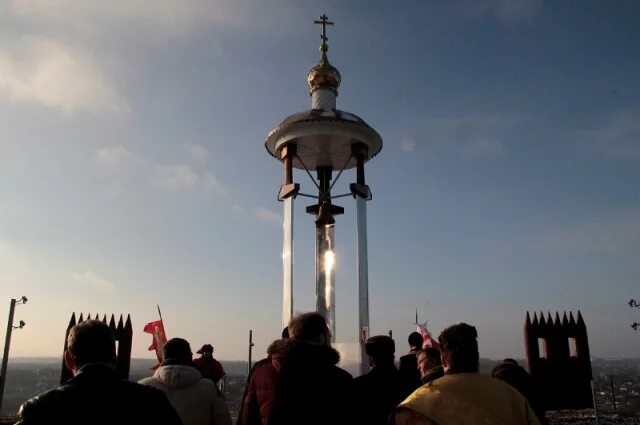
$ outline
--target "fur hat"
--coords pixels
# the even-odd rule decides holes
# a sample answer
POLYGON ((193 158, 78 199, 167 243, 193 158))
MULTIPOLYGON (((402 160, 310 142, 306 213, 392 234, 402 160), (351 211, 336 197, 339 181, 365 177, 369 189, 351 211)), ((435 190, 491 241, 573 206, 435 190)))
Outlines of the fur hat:
POLYGON ((375 357, 388 356, 395 354, 395 344, 392 338, 388 337, 390 336, 381 335, 369 337, 365 344, 365 350, 367 355, 375 357))

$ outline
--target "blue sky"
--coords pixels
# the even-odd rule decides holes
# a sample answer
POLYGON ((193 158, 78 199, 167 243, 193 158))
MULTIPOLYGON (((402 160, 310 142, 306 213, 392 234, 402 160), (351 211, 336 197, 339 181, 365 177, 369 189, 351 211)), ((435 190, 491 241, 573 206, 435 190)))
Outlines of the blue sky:
MULTIPOLYGON (((526 311, 581 310, 588 325, 592 354, 601 357, 640 357, 636 336, 628 325, 639 318, 625 303, 637 293, 640 274, 640 49, 639 5, 634 1, 606 2, 477 1, 380 3, 327 1, 322 3, 277 1, 131 0, 92 2, 77 0, 12 0, 0 4, 0 301, 0 317, 6 317, 9 298, 27 295, 31 300, 16 313, 28 326, 14 335, 11 354, 17 356, 60 355, 65 326, 72 311, 131 313, 135 328, 134 356, 151 356, 142 326, 156 317, 155 304, 161 304, 168 335, 186 337, 195 346, 211 341, 222 359, 245 358, 248 330, 253 328, 258 356, 280 332, 281 290, 281 205, 275 200, 283 169, 264 149, 265 135, 289 114, 311 107, 304 77, 318 59, 319 28, 311 22, 324 12, 337 24, 329 29, 329 58, 343 76, 337 107, 360 115, 383 136, 384 149, 366 168, 374 199, 368 204, 371 320, 372 334, 393 331, 403 352, 416 307, 435 334, 450 324, 465 320, 478 326, 483 357, 523 356, 522 327, 526 311)), ((344 343, 356 342, 355 203, 347 198, 341 201, 347 213, 337 219, 337 338, 344 343)), ((304 214, 305 199, 296 201, 295 311, 314 308, 313 217, 304 214)), ((355 177, 346 172, 336 187, 342 192, 355 177)), ((309 193, 312 184, 302 172, 295 177, 309 193)))

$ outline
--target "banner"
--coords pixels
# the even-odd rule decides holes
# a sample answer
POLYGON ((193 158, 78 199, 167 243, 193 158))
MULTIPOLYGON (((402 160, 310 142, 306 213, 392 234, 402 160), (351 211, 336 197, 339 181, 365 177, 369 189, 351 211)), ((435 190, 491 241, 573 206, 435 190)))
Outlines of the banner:
POLYGON ((435 348, 440 349, 439 343, 432 337, 430 333, 427 329, 426 326, 426 322, 423 326, 423 324, 417 324, 417 332, 421 334, 423 338, 423 344, 422 348, 427 348, 431 347, 435 348))
POLYGON ((162 320, 158 320, 146 324, 144 327, 144 332, 151 334, 153 339, 151 344, 148 349, 150 351, 155 350, 157 358, 159 363, 161 363, 163 359, 163 347, 167 340, 162 320))

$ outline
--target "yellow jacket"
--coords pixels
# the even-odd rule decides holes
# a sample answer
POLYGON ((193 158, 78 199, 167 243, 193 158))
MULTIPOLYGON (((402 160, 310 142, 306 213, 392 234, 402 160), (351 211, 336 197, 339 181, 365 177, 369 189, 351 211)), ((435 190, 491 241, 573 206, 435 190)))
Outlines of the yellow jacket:
POLYGON ((540 425, 535 414, 524 397, 516 390, 504 382, 479 373, 464 373, 445 376, 420 387, 398 406, 396 410, 396 425, 540 425))

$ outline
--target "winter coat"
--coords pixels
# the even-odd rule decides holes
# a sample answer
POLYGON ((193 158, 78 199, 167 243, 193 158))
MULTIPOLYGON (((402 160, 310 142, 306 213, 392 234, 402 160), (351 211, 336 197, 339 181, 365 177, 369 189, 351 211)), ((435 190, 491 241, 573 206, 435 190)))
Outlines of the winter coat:
POLYGON ((401 403, 396 410, 395 425, 539 425, 536 415, 524 397, 516 390, 504 382, 479 373, 461 373, 448 375, 424 385, 417 390, 401 403))
POLYGON ((418 350, 412 350, 406 355, 400 357, 399 370, 403 378, 405 385, 409 392, 412 392, 416 389, 422 385, 420 373, 417 368, 417 354, 418 350))
MULTIPOLYGON (((242 421, 243 417, 244 417, 243 413, 243 409, 245 405, 249 391, 250 386, 245 384, 245 389, 241 400, 240 407, 238 414, 238 419, 237 417, 236 425, 244 425, 242 421)), ((260 368, 266 363, 270 363, 272 358, 268 357, 263 359, 262 359, 253 364, 251 368, 247 377, 247 384, 252 380, 252 377, 255 371, 260 368)))
POLYGON ((111 367, 101 364, 85 365, 77 375, 56 388, 26 401, 20 408, 16 424, 25 425, 55 424, 76 425, 94 424, 99 425, 126 424, 137 425, 147 423, 157 425, 178 425, 182 423, 179 416, 161 391, 119 378, 111 367))
POLYGON ((221 363, 212 357, 203 355, 202 357, 194 359, 194 363, 195 365, 202 375, 203 378, 209 379, 217 384, 220 379, 222 379, 225 373, 221 363))
POLYGON ((247 386, 247 392, 240 420, 243 425, 278 425, 301 424, 313 425, 338 424, 352 424, 348 412, 352 410, 350 406, 353 395, 353 380, 350 374, 336 366, 340 358, 338 352, 329 346, 293 339, 274 341, 268 349, 270 360, 255 369, 247 386))
POLYGON ((390 367, 376 367, 372 369, 367 373, 354 379, 354 385, 358 419, 358 423, 376 425, 386 425, 390 414, 396 406, 408 396, 402 377, 393 363, 390 367))
POLYGON ((528 401, 536 413, 540 422, 546 424, 545 412, 542 403, 541 393, 530 374, 522 367, 517 364, 507 362, 503 362, 492 369, 491 376, 504 381, 520 392, 528 401))
POLYGON ((212 381, 202 378, 201 374, 195 367, 184 365, 166 365, 158 368, 152 377, 142 379, 140 383, 162 390, 178 413, 184 425, 231 425, 231 419, 225 401, 218 394, 216 386, 212 381))

